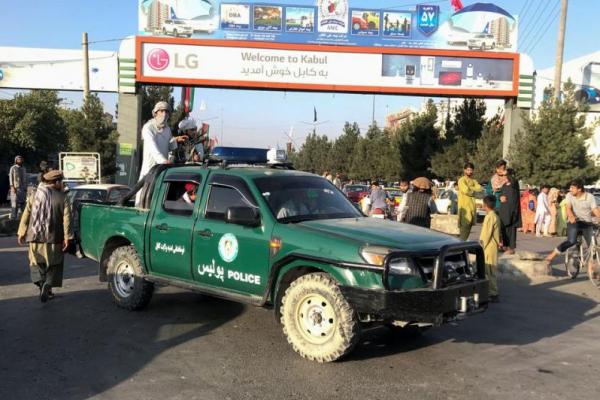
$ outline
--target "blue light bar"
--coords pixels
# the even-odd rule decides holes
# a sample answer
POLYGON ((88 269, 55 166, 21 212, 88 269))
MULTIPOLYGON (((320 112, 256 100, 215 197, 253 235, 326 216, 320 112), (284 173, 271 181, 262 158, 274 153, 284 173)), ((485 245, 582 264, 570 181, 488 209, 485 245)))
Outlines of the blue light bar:
POLYGON ((267 164, 267 155, 268 149, 231 147, 217 147, 212 150, 211 159, 225 161, 230 164, 234 163, 247 164, 267 164))

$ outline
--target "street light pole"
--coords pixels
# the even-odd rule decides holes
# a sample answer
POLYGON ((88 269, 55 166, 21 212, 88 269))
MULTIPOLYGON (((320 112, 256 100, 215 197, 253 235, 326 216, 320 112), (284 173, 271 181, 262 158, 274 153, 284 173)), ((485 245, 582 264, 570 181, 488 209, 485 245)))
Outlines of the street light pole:
POLYGON ((83 76, 83 87, 84 103, 90 94, 89 79, 89 60, 88 43, 88 39, 87 32, 83 32, 82 36, 83 56, 83 69, 84 67, 83 76))
POLYGON ((559 30, 557 48, 555 68, 554 87, 555 93, 555 97, 556 101, 560 101, 562 71, 562 69, 565 37, 568 0, 562 0, 561 9, 561 15, 559 23, 559 30))

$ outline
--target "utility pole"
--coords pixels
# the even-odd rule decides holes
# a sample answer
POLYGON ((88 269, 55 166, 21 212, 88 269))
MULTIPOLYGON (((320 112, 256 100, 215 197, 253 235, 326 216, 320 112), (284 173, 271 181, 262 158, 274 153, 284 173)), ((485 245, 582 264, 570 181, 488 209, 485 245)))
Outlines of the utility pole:
POLYGON ((373 94, 372 103, 372 125, 375 125, 375 94, 373 94))
POLYGON ((83 66, 84 70, 83 81, 83 87, 84 103, 90 94, 89 79, 89 62, 88 43, 88 39, 87 32, 82 33, 83 58, 83 66))
POLYGON ((561 0, 561 15, 559 23, 559 29, 557 47, 555 70, 554 86, 555 94, 555 98, 558 102, 560 100, 562 69, 566 26, 568 0, 561 0))

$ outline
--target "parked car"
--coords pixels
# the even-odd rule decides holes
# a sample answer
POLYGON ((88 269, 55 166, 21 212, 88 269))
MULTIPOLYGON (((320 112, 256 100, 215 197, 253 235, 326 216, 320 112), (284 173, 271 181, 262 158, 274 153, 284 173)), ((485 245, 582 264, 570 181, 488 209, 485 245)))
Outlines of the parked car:
POLYGON ((83 184, 78 186, 70 188, 67 193, 67 199, 71 205, 73 220, 73 226, 76 239, 79 237, 79 217, 81 209, 83 203, 115 204, 121 200, 124 196, 132 190, 127 185, 113 184, 83 184))
POLYGON ((438 213, 443 214, 457 214, 458 210, 458 194, 452 189, 440 189, 436 198, 435 202, 438 213))
POLYGON ((361 184, 354 184, 352 185, 346 185, 343 190, 346 195, 350 201, 354 203, 358 203, 363 198, 369 194, 369 186, 361 184))
POLYGON ((193 33, 193 29, 186 21, 180 20, 176 20, 168 19, 163 22, 162 28, 162 32, 165 36, 169 34, 176 37, 183 36, 191 37, 193 33))
POLYGON ((496 46, 494 35, 481 33, 482 34, 476 34, 468 40, 468 49, 479 49, 483 50, 490 49, 494 49, 496 46))

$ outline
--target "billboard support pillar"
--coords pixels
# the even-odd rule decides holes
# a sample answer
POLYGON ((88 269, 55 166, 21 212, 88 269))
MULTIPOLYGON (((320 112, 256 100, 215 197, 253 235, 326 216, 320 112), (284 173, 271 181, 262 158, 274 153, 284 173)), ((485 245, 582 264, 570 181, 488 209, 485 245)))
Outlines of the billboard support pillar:
POLYGON ((131 187, 136 183, 141 163, 141 151, 138 151, 138 146, 140 142, 141 122, 141 105, 142 103, 140 94, 133 94, 119 93, 118 100, 118 122, 117 127, 119 135, 117 154, 117 164, 116 183, 127 185, 131 187))
POLYGON ((522 129, 523 125, 523 121, 522 114, 525 110, 518 107, 516 105, 515 99, 510 99, 506 100, 504 110, 504 127, 503 136, 502 157, 505 159, 509 158, 509 150, 511 145, 514 141, 518 131, 522 129))

